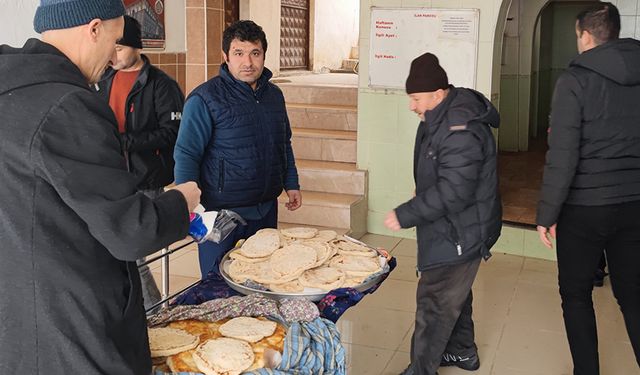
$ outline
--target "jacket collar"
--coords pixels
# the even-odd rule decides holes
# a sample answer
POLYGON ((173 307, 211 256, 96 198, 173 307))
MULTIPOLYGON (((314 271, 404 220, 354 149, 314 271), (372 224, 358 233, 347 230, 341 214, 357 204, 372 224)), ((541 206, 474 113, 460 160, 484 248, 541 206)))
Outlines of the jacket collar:
MULTIPOLYGON (((149 59, 146 55, 142 54, 141 57, 144 63, 143 67, 142 67, 134 85, 134 90, 138 86, 143 87, 146 85, 148 78, 151 64, 149 59)), ((104 74, 100 82, 101 84, 105 81, 112 81, 117 71, 109 67, 104 74)))
POLYGON ((227 63, 222 63, 219 74, 222 79, 226 82, 252 95, 256 95, 262 91, 263 91, 274 74, 267 68, 265 66, 261 75, 258 79, 258 83, 255 91, 246 83, 242 81, 238 80, 229 72, 227 63))
POLYGON ((453 86, 449 84, 449 92, 446 98, 432 110, 425 113, 425 122, 429 128, 429 132, 433 132, 437 126, 441 123, 446 115, 447 110, 457 95, 457 89, 453 86))

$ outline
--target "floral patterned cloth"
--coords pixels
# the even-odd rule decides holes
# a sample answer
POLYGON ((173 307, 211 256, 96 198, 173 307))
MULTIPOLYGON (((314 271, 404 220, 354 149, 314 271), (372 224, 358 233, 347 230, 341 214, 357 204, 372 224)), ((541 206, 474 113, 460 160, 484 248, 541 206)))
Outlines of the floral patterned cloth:
POLYGON ((255 294, 244 297, 240 296, 233 296, 228 298, 212 300, 198 305, 185 305, 173 306, 148 318, 148 325, 152 327, 169 323, 175 321, 190 319, 213 322, 228 318, 244 316, 259 317, 271 317, 286 323, 311 321, 319 317, 319 312, 315 304, 303 299, 296 299, 276 301, 259 294, 255 294))

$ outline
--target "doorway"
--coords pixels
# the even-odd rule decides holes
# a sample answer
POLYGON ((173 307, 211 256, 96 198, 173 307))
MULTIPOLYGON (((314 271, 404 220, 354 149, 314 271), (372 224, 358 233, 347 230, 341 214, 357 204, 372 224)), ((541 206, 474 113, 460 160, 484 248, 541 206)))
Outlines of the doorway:
POLYGON ((504 207, 503 220, 510 223, 530 226, 535 225, 535 217, 544 168, 552 96, 556 81, 577 54, 575 30, 575 20, 578 13, 597 2, 593 1, 554 1, 540 2, 538 9, 523 1, 517 1, 516 12, 511 11, 508 19, 518 22, 518 18, 536 20, 529 28, 519 25, 517 34, 505 31, 503 50, 503 63, 514 65, 513 75, 502 73, 501 92, 500 111, 504 118, 505 132, 501 131, 500 136, 506 135, 507 139, 502 139, 499 156, 501 193, 504 207), (525 60, 530 56, 521 52, 528 44, 531 48, 530 62, 525 60))

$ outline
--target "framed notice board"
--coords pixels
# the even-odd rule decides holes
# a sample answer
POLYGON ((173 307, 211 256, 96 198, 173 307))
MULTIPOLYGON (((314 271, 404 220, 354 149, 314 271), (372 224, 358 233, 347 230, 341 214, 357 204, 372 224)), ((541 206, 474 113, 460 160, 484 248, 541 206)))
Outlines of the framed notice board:
POLYGON ((448 75, 450 83, 456 86, 474 88, 476 80, 478 41, 479 35, 479 9, 389 8, 372 7, 371 12, 371 24, 369 70, 369 87, 376 88, 404 89, 411 62, 415 58, 426 52, 435 54, 448 75))

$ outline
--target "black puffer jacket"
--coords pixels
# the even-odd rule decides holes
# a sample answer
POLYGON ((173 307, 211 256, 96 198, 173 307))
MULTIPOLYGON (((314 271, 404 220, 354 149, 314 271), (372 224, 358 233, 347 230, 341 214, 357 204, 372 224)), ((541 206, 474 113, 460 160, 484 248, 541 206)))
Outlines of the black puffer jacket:
POLYGON ((537 215, 537 224, 546 227, 556 223, 563 204, 595 206, 621 203, 640 200, 640 42, 633 39, 620 39, 599 46, 583 53, 572 61, 568 70, 559 77, 553 97, 549 139, 549 147, 537 215))
MULTIPOLYGON (((184 95, 176 82, 161 70, 151 65, 147 57, 142 55, 145 63, 127 99, 125 132, 122 136, 123 151, 127 155, 128 169, 140 179, 139 189, 155 189, 163 187, 173 182, 174 159, 173 154, 181 119, 181 114, 184 104, 184 95)), ((102 80, 94 87, 108 103, 112 84, 116 71, 108 69, 102 80)))
POLYGON ((419 125, 414 150, 414 177, 416 184, 416 197, 395 209, 402 228, 417 227, 418 250, 418 267, 420 271, 438 266, 461 263, 481 256, 490 257, 489 250, 499 237, 501 229, 501 204, 498 186, 496 146, 490 127, 499 127, 499 116, 495 108, 481 93, 468 89, 450 87, 449 95, 438 107, 426 113, 426 120, 419 125))

